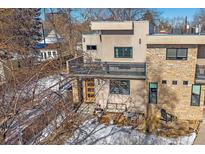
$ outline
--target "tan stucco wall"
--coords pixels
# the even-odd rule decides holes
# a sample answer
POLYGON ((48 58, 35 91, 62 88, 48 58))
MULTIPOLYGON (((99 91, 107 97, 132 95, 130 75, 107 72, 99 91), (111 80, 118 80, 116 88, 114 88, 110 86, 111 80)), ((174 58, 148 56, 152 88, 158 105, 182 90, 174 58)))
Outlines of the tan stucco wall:
POLYGON ((201 95, 200 103, 200 107, 190 106, 191 100, 191 95, 192 85, 195 81, 195 70, 197 58, 197 48, 188 48, 188 60, 166 60, 166 48, 148 48, 147 51, 147 91, 149 82, 158 82, 158 107, 167 109, 169 112, 173 113, 180 119, 187 119, 191 120, 198 119, 198 120, 202 118, 203 108, 203 100, 204 96, 201 95), (167 85, 162 85, 162 80, 167 80, 167 85), (177 85, 172 85, 172 80, 177 80, 177 85), (188 81, 188 85, 183 85, 183 81, 188 81))
POLYGON ((102 50, 102 45, 101 45, 102 43, 100 41, 100 35, 96 34, 91 34, 93 35, 83 35, 83 40, 84 40, 86 41, 82 43, 83 50, 84 56, 85 59, 90 58, 94 59, 92 60, 97 59, 101 59, 101 58, 103 54, 102 52, 101 54, 102 50), (97 50, 87 50, 86 47, 88 45, 95 45, 97 46, 97 50))
POLYGON ((146 36, 149 32, 149 25, 148 21, 144 21, 140 22, 134 22, 134 35, 101 35, 101 42, 100 39, 100 35, 96 34, 88 35, 83 35, 83 40, 85 40, 85 42, 83 42, 83 50, 85 53, 85 55, 88 55, 94 59, 97 58, 97 59, 101 59, 101 61, 115 62, 145 62, 146 46, 146 36), (133 47, 133 58, 114 58, 114 47, 133 47), (97 51, 87 51, 86 49, 86 45, 97 45, 97 51), (141 44, 139 44, 139 39, 141 39, 141 44))
POLYGON ((143 80, 130 80, 130 95, 112 94, 109 93, 109 88, 110 90, 109 84, 110 86, 110 80, 106 79, 102 80, 103 79, 95 79, 95 86, 96 100, 96 104, 100 104, 104 109, 107 105, 107 103, 113 103, 122 104, 126 104, 128 110, 145 112, 146 110, 146 102, 144 98, 145 98, 146 92, 145 85, 145 81, 143 80))

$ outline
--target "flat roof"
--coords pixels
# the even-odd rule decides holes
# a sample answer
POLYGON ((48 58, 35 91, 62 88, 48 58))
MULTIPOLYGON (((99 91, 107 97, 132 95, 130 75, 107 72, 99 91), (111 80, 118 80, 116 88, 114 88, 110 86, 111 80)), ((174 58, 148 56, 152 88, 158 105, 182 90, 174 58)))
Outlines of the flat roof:
POLYGON ((161 35, 147 35, 147 44, 205 44, 205 35, 174 35, 164 34, 166 35, 162 34, 163 35, 159 34, 161 35))
POLYGON ((132 24, 133 22, 131 21, 127 21, 121 22, 117 21, 119 22, 116 21, 110 22, 105 21, 107 22, 91 22, 91 30, 132 30, 133 28, 133 24, 132 24))

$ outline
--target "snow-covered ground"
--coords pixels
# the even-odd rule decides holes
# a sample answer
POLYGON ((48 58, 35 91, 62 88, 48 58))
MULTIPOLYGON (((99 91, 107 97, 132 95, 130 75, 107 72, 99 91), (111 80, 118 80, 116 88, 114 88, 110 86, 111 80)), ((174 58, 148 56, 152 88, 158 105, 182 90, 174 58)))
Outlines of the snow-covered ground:
POLYGON ((50 90, 54 91, 58 91, 59 89, 59 84, 56 83, 58 83, 64 79, 64 77, 59 75, 54 75, 46 77, 40 79, 36 81, 32 81, 34 82, 29 84, 31 85, 26 85, 23 90, 23 94, 28 97, 28 96, 32 96, 34 91, 35 91, 35 95, 39 94, 46 90, 50 88, 50 90))
POLYGON ((36 144, 45 139, 50 135, 51 135, 53 131, 59 127, 64 120, 65 118, 65 114, 63 113, 61 114, 57 117, 57 118, 52 121, 51 122, 49 125, 40 132, 39 133, 33 140, 35 140, 30 143, 31 144, 36 144))
MULTIPOLYGON (((32 96, 34 90, 35 88, 35 95, 40 94, 44 91, 48 89, 49 89, 48 93, 45 95, 49 95, 49 96, 52 101, 47 100, 47 96, 44 97, 46 98, 41 99, 37 106, 30 108, 32 109, 25 110, 18 115, 20 116, 18 116, 21 120, 20 124, 17 119, 19 118, 16 118, 13 122, 12 120, 12 125, 11 123, 9 134, 5 141, 8 142, 14 138, 18 133, 20 131, 16 128, 22 129, 20 130, 22 131, 36 119, 41 115, 47 111, 49 111, 54 104, 58 102, 60 98, 59 97, 55 92, 59 92, 63 95, 66 95, 66 90, 71 86, 69 82, 68 81, 64 81, 66 82, 60 86, 58 83, 64 79, 64 77, 60 75, 56 75, 52 76, 46 77, 39 79, 36 83, 35 81, 27 87, 26 88, 24 93, 23 91, 21 95, 26 97, 28 96, 32 96)), ((53 128, 49 127, 48 128, 53 130, 53 128)), ((56 119, 59 121, 60 117, 56 119)), ((41 133, 40 131, 39 135, 41 133)), ((46 131, 45 129, 44 132, 46 131)))
POLYGON ((103 124, 98 123, 96 120, 92 119, 92 120, 87 121, 78 129, 77 129, 72 137, 65 141, 65 144, 110 144, 114 145, 119 144, 128 145, 132 144, 137 145, 172 145, 170 144, 177 145, 179 144, 184 145, 191 145, 196 137, 196 133, 193 133, 187 136, 180 137, 176 138, 167 138, 158 136, 151 134, 140 133, 140 132, 131 127, 126 126, 122 127, 118 127, 115 125, 109 125, 107 126, 103 124))

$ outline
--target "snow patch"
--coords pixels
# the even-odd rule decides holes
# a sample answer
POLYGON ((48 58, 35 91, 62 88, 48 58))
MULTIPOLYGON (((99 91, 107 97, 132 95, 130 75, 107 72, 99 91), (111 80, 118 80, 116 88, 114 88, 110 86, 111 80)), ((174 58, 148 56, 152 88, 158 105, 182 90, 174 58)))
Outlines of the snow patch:
POLYGON ((37 138, 35 138, 33 142, 29 143, 31 144, 35 144, 40 142, 45 139, 50 135, 52 134, 54 130, 58 128, 64 120, 65 118, 65 114, 59 114, 61 115, 57 116, 58 117, 54 120, 45 128, 40 132, 39 133, 37 136, 37 138))
POLYGON ((107 126, 103 124, 101 124, 94 119, 87 121, 83 124, 80 127, 80 128, 75 131, 73 136, 67 140, 66 139, 65 144, 99 144, 126 145, 132 145, 130 144, 139 145, 180 145, 178 144, 185 145, 190 145, 193 143, 196 136, 196 133, 192 133, 189 135, 176 138, 169 138, 157 136, 153 134, 148 134, 142 133, 130 126, 118 127, 115 125, 109 125, 107 126))

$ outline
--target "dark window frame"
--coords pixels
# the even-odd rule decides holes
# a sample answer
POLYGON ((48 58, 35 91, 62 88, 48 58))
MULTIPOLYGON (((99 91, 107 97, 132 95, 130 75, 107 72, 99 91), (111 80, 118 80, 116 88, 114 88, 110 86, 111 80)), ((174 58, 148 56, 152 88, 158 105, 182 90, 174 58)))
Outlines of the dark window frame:
POLYGON ((97 50, 97 45, 86 45, 86 49, 88 50, 97 50), (93 48, 94 46, 94 49, 93 48))
POLYGON ((162 84, 165 85, 167 84, 167 80, 162 80, 162 84))
POLYGON ((48 59, 46 58, 48 57, 46 52, 44 52, 44 59, 48 59))
POLYGON ((43 52, 40 52, 40 56, 42 60, 44 56, 43 53, 43 52))
POLYGON ((156 82, 149 82, 149 104, 158 104, 158 83, 156 82), (151 102, 150 95, 150 85, 152 84, 156 84, 156 103, 151 102))
POLYGON ((48 57, 50 58, 52 54, 52 52, 50 51, 48 51, 48 57))
MULTIPOLYGON (((121 95, 130 95, 130 80, 110 80, 109 87, 109 94, 114 95, 112 94, 116 95, 114 94, 121 95), (112 82, 114 81, 121 81, 119 82, 124 81, 128 81, 128 85, 129 89, 128 90, 128 94, 126 94, 122 92, 119 90, 119 93, 115 93, 112 89, 114 89, 110 86, 112 86, 111 83, 112 82)), ((119 88, 120 85, 114 85, 118 87, 115 88, 119 88)))
POLYGON ((188 81, 186 80, 185 80, 182 82, 184 83, 182 84, 187 86, 188 85, 188 81))
POLYGON ((191 93, 191 101, 190 106, 200 107, 198 106, 200 106, 201 92, 201 85, 199 84, 192 84, 191 93), (196 85, 200 86, 200 90, 199 95, 198 105, 193 105, 192 100, 193 96, 192 95, 193 86, 196 85))
POLYGON ((139 38, 139 44, 143 43, 142 42, 141 38, 139 38))
POLYGON ((166 48, 166 60, 187 60, 188 58, 188 48, 166 48), (178 57, 178 50, 181 49, 186 49, 186 57, 178 57), (168 57, 168 50, 170 49, 176 49, 176 53, 175 57, 168 57))
POLYGON ((172 83, 172 85, 177 85, 178 84, 177 80, 173 80, 172 83), (175 81, 176 83, 177 84, 174 83, 175 81))
POLYGON ((118 47, 114 47, 114 58, 128 58, 133 58, 133 47, 118 47), (127 57, 129 56, 125 56, 125 52, 124 50, 122 54, 124 56, 118 57, 120 56, 117 57, 116 50, 118 48, 122 48, 122 50, 126 49, 124 48, 130 48, 131 50, 130 54, 129 55, 131 56, 127 57))

